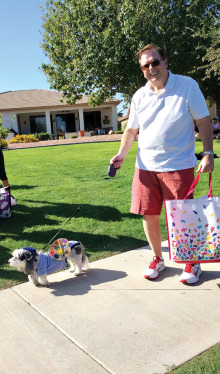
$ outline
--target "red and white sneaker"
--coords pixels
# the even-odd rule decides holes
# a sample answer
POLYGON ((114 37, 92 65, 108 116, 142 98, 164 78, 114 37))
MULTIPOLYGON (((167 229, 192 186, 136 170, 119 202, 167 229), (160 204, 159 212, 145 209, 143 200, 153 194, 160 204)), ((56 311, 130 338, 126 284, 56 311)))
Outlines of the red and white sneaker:
POLYGON ((146 279, 153 279, 157 278, 160 272, 165 269, 164 259, 154 255, 153 260, 148 267, 144 270, 143 275, 146 279))
POLYGON ((192 284, 198 282, 199 278, 199 277, 202 273, 202 271, 200 265, 201 264, 186 264, 185 269, 180 277, 180 282, 185 283, 192 284))

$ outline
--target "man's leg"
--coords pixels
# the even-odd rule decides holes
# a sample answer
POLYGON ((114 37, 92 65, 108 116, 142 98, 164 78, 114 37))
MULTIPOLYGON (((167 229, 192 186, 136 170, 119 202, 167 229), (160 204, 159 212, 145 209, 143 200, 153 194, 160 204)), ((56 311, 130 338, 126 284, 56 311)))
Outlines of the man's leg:
POLYGON ((150 279, 154 279, 158 276, 161 271, 165 269, 164 261, 162 257, 161 245, 161 241, 160 224, 159 219, 162 207, 163 201, 162 192, 159 179, 158 178, 157 173, 143 170, 136 168, 133 180, 132 191, 131 212, 135 214, 139 214, 143 216, 143 225, 146 236, 150 246, 153 251, 153 259, 147 268, 145 269, 143 274, 145 278, 150 279))
POLYGON ((9 183, 7 178, 6 180, 2 180, 2 185, 4 188, 9 187, 9 183))
POLYGON ((160 272, 165 269, 165 267, 164 260, 162 256, 161 239, 161 233, 160 228, 159 215, 144 215, 143 218, 143 225, 146 236, 150 246, 153 252, 153 259, 149 266, 144 270, 143 274, 146 279, 152 279, 150 280, 157 278, 160 272))
POLYGON ((153 251, 154 255, 155 256, 162 257, 161 240, 161 233, 160 226, 159 215, 144 215, 143 218, 143 223, 144 231, 150 246, 153 251))

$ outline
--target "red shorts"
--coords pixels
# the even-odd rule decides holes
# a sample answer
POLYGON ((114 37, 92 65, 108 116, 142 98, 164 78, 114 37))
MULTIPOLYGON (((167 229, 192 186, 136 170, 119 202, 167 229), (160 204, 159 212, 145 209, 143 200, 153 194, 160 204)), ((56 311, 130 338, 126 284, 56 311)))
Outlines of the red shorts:
MULTIPOLYGON (((184 199, 188 192, 190 187, 194 180, 194 168, 187 169, 175 171, 163 172, 157 172, 147 171, 135 168, 135 172, 132 185, 132 194, 131 207, 130 211, 135 214, 146 215, 160 215, 162 209, 163 201, 165 200, 184 199)), ((190 196, 191 199, 194 196, 190 196)))

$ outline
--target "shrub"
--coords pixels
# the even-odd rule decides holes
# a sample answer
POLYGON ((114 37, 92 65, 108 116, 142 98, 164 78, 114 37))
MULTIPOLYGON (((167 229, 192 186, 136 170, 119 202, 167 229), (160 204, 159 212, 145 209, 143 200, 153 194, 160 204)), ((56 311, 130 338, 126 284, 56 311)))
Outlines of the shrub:
POLYGON ((8 147, 8 143, 3 139, 0 139, 0 147, 3 148, 7 148, 8 147))
POLYGON ((72 139, 74 138, 77 138, 77 135, 72 135, 68 137, 72 139))
POLYGON ((48 132, 40 132, 42 133, 37 133, 35 136, 40 140, 38 141, 49 140, 50 140, 51 134, 48 132))
POLYGON ((35 135, 29 134, 31 135, 27 135, 23 134, 25 135, 17 135, 8 142, 9 143, 11 144, 16 143, 22 143, 35 142, 39 142, 39 139, 34 136, 35 135))

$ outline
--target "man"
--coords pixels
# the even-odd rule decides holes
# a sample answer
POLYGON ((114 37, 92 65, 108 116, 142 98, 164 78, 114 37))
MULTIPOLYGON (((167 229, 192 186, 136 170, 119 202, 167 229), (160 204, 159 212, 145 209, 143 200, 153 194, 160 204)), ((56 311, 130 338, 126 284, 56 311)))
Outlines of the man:
MULTIPOLYGON (((132 187, 131 213, 143 215, 143 223, 145 234, 153 252, 153 260, 144 272, 144 278, 154 280, 165 267, 164 260, 162 256, 160 225, 159 218, 164 200, 183 199, 186 195, 194 179, 194 168, 197 162, 195 155, 195 146, 194 119, 198 128, 203 145, 204 156, 201 161, 197 171, 204 173, 213 171, 214 167, 212 130, 209 118, 209 113, 203 96, 197 83, 192 78, 172 74, 168 69, 168 64, 163 52, 157 45, 149 44, 138 52, 138 59, 144 75, 148 82, 134 94, 132 101, 128 124, 121 141, 121 145, 118 154, 109 161, 117 168, 120 168, 139 131, 138 148, 135 172, 132 187)), ((198 282, 201 271, 199 264, 187 265, 180 278, 180 282, 193 283, 198 282)))

